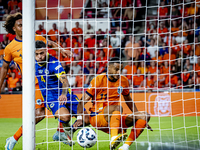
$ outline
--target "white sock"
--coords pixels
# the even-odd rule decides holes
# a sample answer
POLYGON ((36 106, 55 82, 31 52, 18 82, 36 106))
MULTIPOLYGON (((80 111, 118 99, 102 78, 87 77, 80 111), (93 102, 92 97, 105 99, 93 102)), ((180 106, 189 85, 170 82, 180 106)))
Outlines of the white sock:
POLYGON ((127 144, 123 144, 123 148, 128 149, 129 149, 130 146, 127 144))
POLYGON ((116 137, 118 136, 114 136, 112 137, 111 138, 111 143, 116 137))

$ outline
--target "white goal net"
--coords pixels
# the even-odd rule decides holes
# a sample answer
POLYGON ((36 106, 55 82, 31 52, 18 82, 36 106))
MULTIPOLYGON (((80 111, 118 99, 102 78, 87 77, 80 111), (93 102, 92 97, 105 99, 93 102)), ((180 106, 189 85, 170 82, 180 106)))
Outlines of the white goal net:
MULTIPOLYGON (((48 48, 48 52, 59 60, 67 75, 72 92, 80 98, 90 85, 91 80, 99 74, 108 72, 108 61, 113 57, 119 57, 124 67, 120 74, 127 77, 129 84, 129 88, 130 94, 139 111, 146 111, 152 116, 148 124, 152 127, 153 131, 145 129, 143 133, 133 142, 129 149, 153 149, 163 150, 168 149, 180 150, 187 149, 200 149, 200 138, 199 134, 200 130, 200 97, 199 93, 200 87, 200 18, 200 1, 184 0, 122 0, 36 0, 35 15, 35 32, 56 43, 65 50, 70 50, 73 54, 73 58, 65 57, 60 53, 53 50, 53 48, 48 48)), ((51 150, 72 149, 76 150, 83 149, 76 141, 77 130, 74 134, 73 140, 76 144, 70 147, 61 141, 55 141, 51 138, 57 130, 58 124, 58 120, 53 117, 52 113, 46 110, 44 120, 36 125, 36 149, 46 149, 51 150)), ((96 129, 98 142, 91 149, 108 149, 110 142, 110 135, 96 129)), ((122 96, 120 96, 121 102, 121 106, 123 106, 123 114, 127 114, 131 113, 125 104, 122 96)), ((91 103, 86 106, 86 110, 89 110, 91 103)), ((76 119, 71 117, 71 125, 76 119)), ((127 131, 128 135, 130 134, 130 127, 127 131)))

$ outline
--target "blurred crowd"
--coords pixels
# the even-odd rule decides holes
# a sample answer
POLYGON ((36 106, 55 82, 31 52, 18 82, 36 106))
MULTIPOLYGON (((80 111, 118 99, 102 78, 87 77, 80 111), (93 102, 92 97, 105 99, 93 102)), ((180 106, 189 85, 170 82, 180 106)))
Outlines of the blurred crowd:
MULTIPOLYGON (((59 32, 58 24, 54 23, 49 31, 44 30, 44 24, 39 25, 36 34, 44 36, 44 37, 57 43, 66 50, 70 50, 74 53, 72 58, 65 58, 60 54, 48 47, 48 52, 59 59, 67 74, 69 82, 71 87, 87 88, 90 82, 96 75, 107 71, 107 63, 111 57, 120 57, 124 66, 121 73, 128 78, 130 87, 138 89, 142 89, 146 88, 150 91, 154 89, 170 88, 179 89, 187 88, 191 89, 195 87, 199 90, 200 78, 200 19, 198 15, 200 14, 200 1, 180 0, 170 0, 161 1, 158 7, 153 7, 157 13, 156 15, 145 15, 144 6, 149 5, 142 0, 133 1, 133 0, 119 0, 110 0, 110 4, 104 0, 89 0, 85 5, 84 15, 80 16, 86 18, 105 17, 109 18, 111 28, 104 31, 100 28, 97 31, 93 25, 87 22, 85 30, 81 27, 80 22, 77 21, 72 29, 67 29, 66 23, 64 23, 64 30, 59 32), (141 30, 135 30, 138 26, 141 30), (136 21, 142 19, 144 21, 136 21)), ((21 75, 13 62, 10 66, 10 71, 7 77, 3 90, 8 91, 17 90, 21 90, 21 75)), ((0 67, 2 66, 3 60, 3 50, 7 44, 15 38, 15 35, 8 34, 3 36, 3 40, 0 45, 0 67)), ((11 6, 7 6, 8 12, 12 11, 11 6)))

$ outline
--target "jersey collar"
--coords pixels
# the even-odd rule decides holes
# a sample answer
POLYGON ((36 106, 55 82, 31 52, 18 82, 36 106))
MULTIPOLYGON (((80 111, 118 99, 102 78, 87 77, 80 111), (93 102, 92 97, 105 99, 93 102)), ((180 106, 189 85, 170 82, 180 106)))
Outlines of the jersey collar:
POLYGON ((17 42, 22 42, 22 40, 20 40, 16 39, 16 36, 15 39, 17 42))
POLYGON ((116 82, 120 79, 116 80, 111 80, 106 72, 106 75, 107 79, 111 82, 116 82))

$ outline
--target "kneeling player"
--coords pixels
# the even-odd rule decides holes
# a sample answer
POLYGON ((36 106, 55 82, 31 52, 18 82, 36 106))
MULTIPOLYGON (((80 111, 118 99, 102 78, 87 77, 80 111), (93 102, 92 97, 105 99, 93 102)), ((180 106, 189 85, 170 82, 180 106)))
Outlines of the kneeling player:
MULTIPOLYGON (((126 138, 127 134, 122 132, 122 135, 117 135, 120 133, 120 129, 130 127, 135 125, 132 130, 124 145, 118 149, 123 149, 127 150, 132 143, 142 132, 147 125, 150 128, 147 123, 150 119, 150 115, 146 112, 139 112, 135 104, 133 106, 133 101, 130 96, 128 86, 129 88, 129 83, 126 77, 120 76, 120 72, 122 68, 122 64, 118 58, 113 58, 109 61, 108 70, 108 74, 101 74, 96 77, 91 81, 90 86, 84 94, 82 99, 83 101, 79 102, 78 109, 78 114, 83 114, 83 102, 84 102, 87 103, 91 98, 93 105, 91 109, 90 120, 90 124, 94 127, 107 133, 109 133, 109 127, 110 129, 111 138, 110 145, 110 149, 114 149, 120 144, 121 140, 126 138), (122 94, 124 98, 127 105, 134 114, 122 116, 123 109, 122 111, 122 106, 120 106, 120 95, 122 94)), ((77 118, 77 122, 74 125, 75 127, 81 125, 83 120, 77 118)))
MULTIPOLYGON (((63 128, 67 136, 66 142, 71 146, 73 144, 72 139, 72 131, 71 133, 72 128, 69 125, 70 119, 71 121, 71 116, 73 116, 77 114, 77 106, 79 102, 78 103, 79 100, 77 96, 72 94, 70 89, 68 89, 69 85, 65 72, 59 61, 54 57, 48 54, 46 48, 46 44, 42 41, 36 41, 36 46, 35 57, 36 61, 35 68, 36 74, 35 74, 38 80, 39 86, 44 100, 44 104, 47 109, 61 122, 64 128, 63 128)), ((89 116, 86 115, 84 119, 86 124, 90 123, 89 122, 89 116)), ((53 137, 55 141, 57 139, 53 137)))

